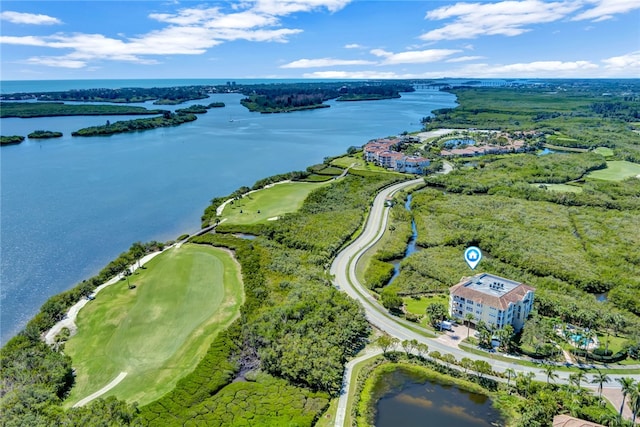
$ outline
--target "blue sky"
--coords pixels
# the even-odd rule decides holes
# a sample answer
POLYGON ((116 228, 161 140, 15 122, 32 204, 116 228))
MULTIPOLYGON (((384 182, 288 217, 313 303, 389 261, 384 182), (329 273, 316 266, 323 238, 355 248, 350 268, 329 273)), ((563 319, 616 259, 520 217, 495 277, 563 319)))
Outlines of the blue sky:
POLYGON ((1 80, 159 78, 346 78, 533 77, 640 77, 640 0, 586 0, 432 1, 262 0, 231 2, 166 1, 2 1, 0 8, 1 80))

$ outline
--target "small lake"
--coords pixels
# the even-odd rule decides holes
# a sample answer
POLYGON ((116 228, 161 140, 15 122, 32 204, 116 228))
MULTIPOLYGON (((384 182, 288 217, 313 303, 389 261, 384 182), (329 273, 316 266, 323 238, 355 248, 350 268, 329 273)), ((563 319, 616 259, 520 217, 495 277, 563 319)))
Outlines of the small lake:
MULTIPOLYGON (((382 397, 377 404, 376 427, 445 426, 450 427, 485 426, 504 425, 500 413, 492 406, 492 402, 487 396, 462 390, 454 386, 440 384, 433 382, 419 382, 409 373, 403 370, 397 370, 389 374, 388 382, 402 385, 399 389, 395 389, 382 397)), ((386 382, 387 378, 381 380, 386 382)))
POLYGON ((445 147, 450 148, 457 147, 461 145, 475 145, 476 141, 472 139, 450 139, 452 140, 448 140, 444 143, 445 147))

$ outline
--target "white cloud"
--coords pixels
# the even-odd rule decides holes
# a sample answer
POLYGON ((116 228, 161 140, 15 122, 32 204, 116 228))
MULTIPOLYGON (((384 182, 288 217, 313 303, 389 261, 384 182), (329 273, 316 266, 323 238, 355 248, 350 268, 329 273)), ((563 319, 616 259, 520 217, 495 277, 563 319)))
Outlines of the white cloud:
POLYGON ((359 44, 355 43, 351 44, 347 44, 343 47, 346 49, 364 49, 365 47, 359 44))
MULTIPOLYGON (((59 33, 47 36, 0 36, 0 43, 70 50, 72 52, 58 56, 40 56, 27 59, 28 63, 79 69, 94 60, 118 60, 146 64, 157 63, 147 57, 157 55, 197 55, 205 53, 209 49, 226 41, 243 40, 257 42, 288 42, 288 37, 302 32, 301 29, 281 27, 280 17, 299 12, 310 12, 325 9, 333 13, 345 6, 351 0, 256 0, 250 2, 234 3, 229 11, 225 11, 218 7, 191 7, 179 9, 174 13, 151 13, 149 18, 168 25, 166 27, 131 37, 120 35, 114 38, 98 34, 67 34, 59 33)), ((6 15, 4 11, 2 19, 8 19, 15 15, 6 15)), ((39 15, 20 14, 31 16, 45 16, 39 15)))
POLYGON ((526 77, 537 78, 545 78, 566 77, 570 78, 581 77, 597 77, 599 72, 599 66, 589 61, 534 61, 529 63, 499 64, 470 64, 456 70, 449 71, 447 75, 454 77, 499 78, 499 77, 510 78, 522 78, 526 77))
POLYGON ((495 35, 516 36, 529 31, 528 25, 551 22, 559 20, 581 7, 579 2, 573 0, 553 2, 546 2, 539 0, 508 0, 495 3, 457 3, 453 5, 440 7, 427 13, 425 18, 431 20, 440 20, 455 19, 452 23, 447 24, 440 28, 428 32, 420 36, 421 40, 433 40, 472 39, 482 35, 495 35))
POLYGON ((294 61, 283 65, 279 68, 308 68, 325 67, 336 66, 355 65, 359 65, 376 64, 372 61, 362 60, 349 60, 329 58, 320 58, 318 59, 302 59, 294 61))
POLYGON ((464 62, 477 60, 481 59, 485 59, 487 57, 481 56, 461 56, 463 57, 452 58, 445 61, 445 62, 450 63, 464 62))
POLYGON ((57 18, 45 15, 39 14, 24 13, 12 11, 4 11, 0 13, 0 20, 5 20, 17 24, 45 25, 62 24, 62 22, 57 18))
MULTIPOLYGON (((604 72, 603 68, 589 61, 534 61, 527 63, 501 64, 490 64, 486 63, 468 64, 457 69, 435 70, 418 73, 383 72, 366 70, 356 71, 320 71, 304 74, 304 78, 351 79, 425 79, 449 77, 460 78, 544 78, 565 77, 569 78, 584 77, 607 77, 611 76, 628 77, 634 75, 625 72, 613 73, 604 72)), ((633 56, 640 53, 631 53, 631 59, 624 60, 611 58, 613 62, 621 66, 632 64, 640 59, 633 56)))
POLYGON ((616 74, 623 73, 627 73, 632 76, 636 76, 640 75, 640 50, 623 55, 609 58, 602 60, 608 72, 616 74))
POLYGON ((401 78, 394 72, 366 71, 319 71, 315 72, 302 74, 304 78, 329 79, 394 79, 401 78))
POLYGON ((595 7, 582 12, 575 16, 572 20, 578 21, 581 20, 591 20, 595 22, 611 19, 615 14, 626 13, 636 9, 640 9, 640 2, 637 0, 592 0, 589 2, 595 5, 595 7))
POLYGON ((258 12, 272 15, 283 16, 299 12, 308 12, 325 8, 331 12, 335 12, 345 7, 352 0, 256 0, 253 7, 258 12))
POLYGON ((454 54, 460 52, 460 50, 450 49, 432 49, 417 51, 408 51, 396 53, 386 51, 382 49, 374 49, 369 52, 376 56, 384 58, 384 60, 379 64, 384 65, 399 64, 422 63, 436 62, 454 54))
POLYGON ((25 62, 29 64, 44 65, 54 67, 76 69, 83 68, 87 65, 86 61, 76 60, 64 57, 33 57, 26 60, 25 62))

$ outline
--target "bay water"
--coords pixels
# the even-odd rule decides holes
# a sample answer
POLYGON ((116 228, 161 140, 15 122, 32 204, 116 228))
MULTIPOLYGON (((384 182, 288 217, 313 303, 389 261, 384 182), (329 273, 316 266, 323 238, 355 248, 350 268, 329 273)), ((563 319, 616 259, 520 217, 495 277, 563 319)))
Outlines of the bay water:
MULTIPOLYGON (((200 229, 200 217, 212 198, 226 195, 243 185, 250 186, 259 179, 272 175, 305 168, 322 161, 324 157, 344 153, 349 146, 361 146, 371 139, 420 129, 419 120, 435 109, 456 106, 453 94, 431 90, 419 90, 391 100, 354 102, 328 102, 330 108, 283 114, 263 115, 249 112, 238 103, 243 96, 238 94, 222 94, 176 106, 159 106, 167 110, 219 101, 227 105, 198 116, 198 120, 176 127, 102 137, 72 137, 71 132, 84 127, 140 117, 115 116, 34 118, 30 119, 6 118, 0 120, 0 134, 5 135, 26 135, 35 130, 62 131, 63 138, 43 140, 26 140, 20 144, 0 148, 0 238, 1 248, 0 299, 0 337, 3 344, 20 330, 50 296, 63 291, 92 276, 136 241, 166 241, 200 229)), ((217 84, 221 82, 148 80, 144 81, 2 82, 2 93, 61 90, 98 87, 153 87, 195 84, 217 84)))

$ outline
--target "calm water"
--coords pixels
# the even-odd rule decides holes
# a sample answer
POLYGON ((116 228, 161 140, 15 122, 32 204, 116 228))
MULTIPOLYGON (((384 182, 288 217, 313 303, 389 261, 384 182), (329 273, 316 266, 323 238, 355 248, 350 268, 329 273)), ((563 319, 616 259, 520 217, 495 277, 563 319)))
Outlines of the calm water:
MULTIPOLYGON (((35 119, 0 119, 1 135, 24 135, 39 129, 64 132, 63 138, 36 142, 27 140, 19 145, 2 147, 0 151, 1 205, 1 249, 0 330, 3 343, 18 331, 37 311, 46 299, 93 275, 135 241, 168 240, 199 229, 201 214, 212 198, 228 194, 244 184, 249 186, 264 177, 293 170, 302 170, 328 156, 345 152, 350 145, 361 146, 370 139, 419 129, 419 120, 434 109, 455 106, 454 95, 430 90, 420 90, 397 99, 371 102, 330 103, 331 108, 287 114, 263 115, 250 113, 238 103, 242 96, 235 94, 220 95, 191 103, 226 102, 226 108, 213 109, 193 122, 177 127, 104 137, 72 138, 69 133, 82 127, 127 119, 121 116, 39 118, 35 119)), ((77 82, 2 82, 2 92, 51 90, 85 87, 143 86, 139 81, 81 81, 77 82)), ((144 86, 216 83, 221 81, 146 81, 144 86)))
POLYGON ((407 427, 444 426, 448 427, 489 426, 502 425, 501 417, 498 411, 492 407, 490 399, 486 396, 461 390, 453 386, 447 386, 432 382, 418 383, 408 374, 399 370, 390 374, 388 381, 394 384, 403 384, 401 388, 388 393, 380 399, 377 405, 377 414, 375 422, 376 427, 407 427))
MULTIPOLYGON (((421 249, 417 246, 416 241, 418 236, 417 227, 415 222, 412 218, 411 226, 412 230, 412 234, 407 244, 406 250, 403 258, 392 262, 394 266, 394 273, 393 275, 387 284, 391 284, 397 277, 400 273, 401 262, 406 258, 421 249)), ((405 203, 405 209, 409 211, 411 210, 412 195, 409 194, 405 203)))

